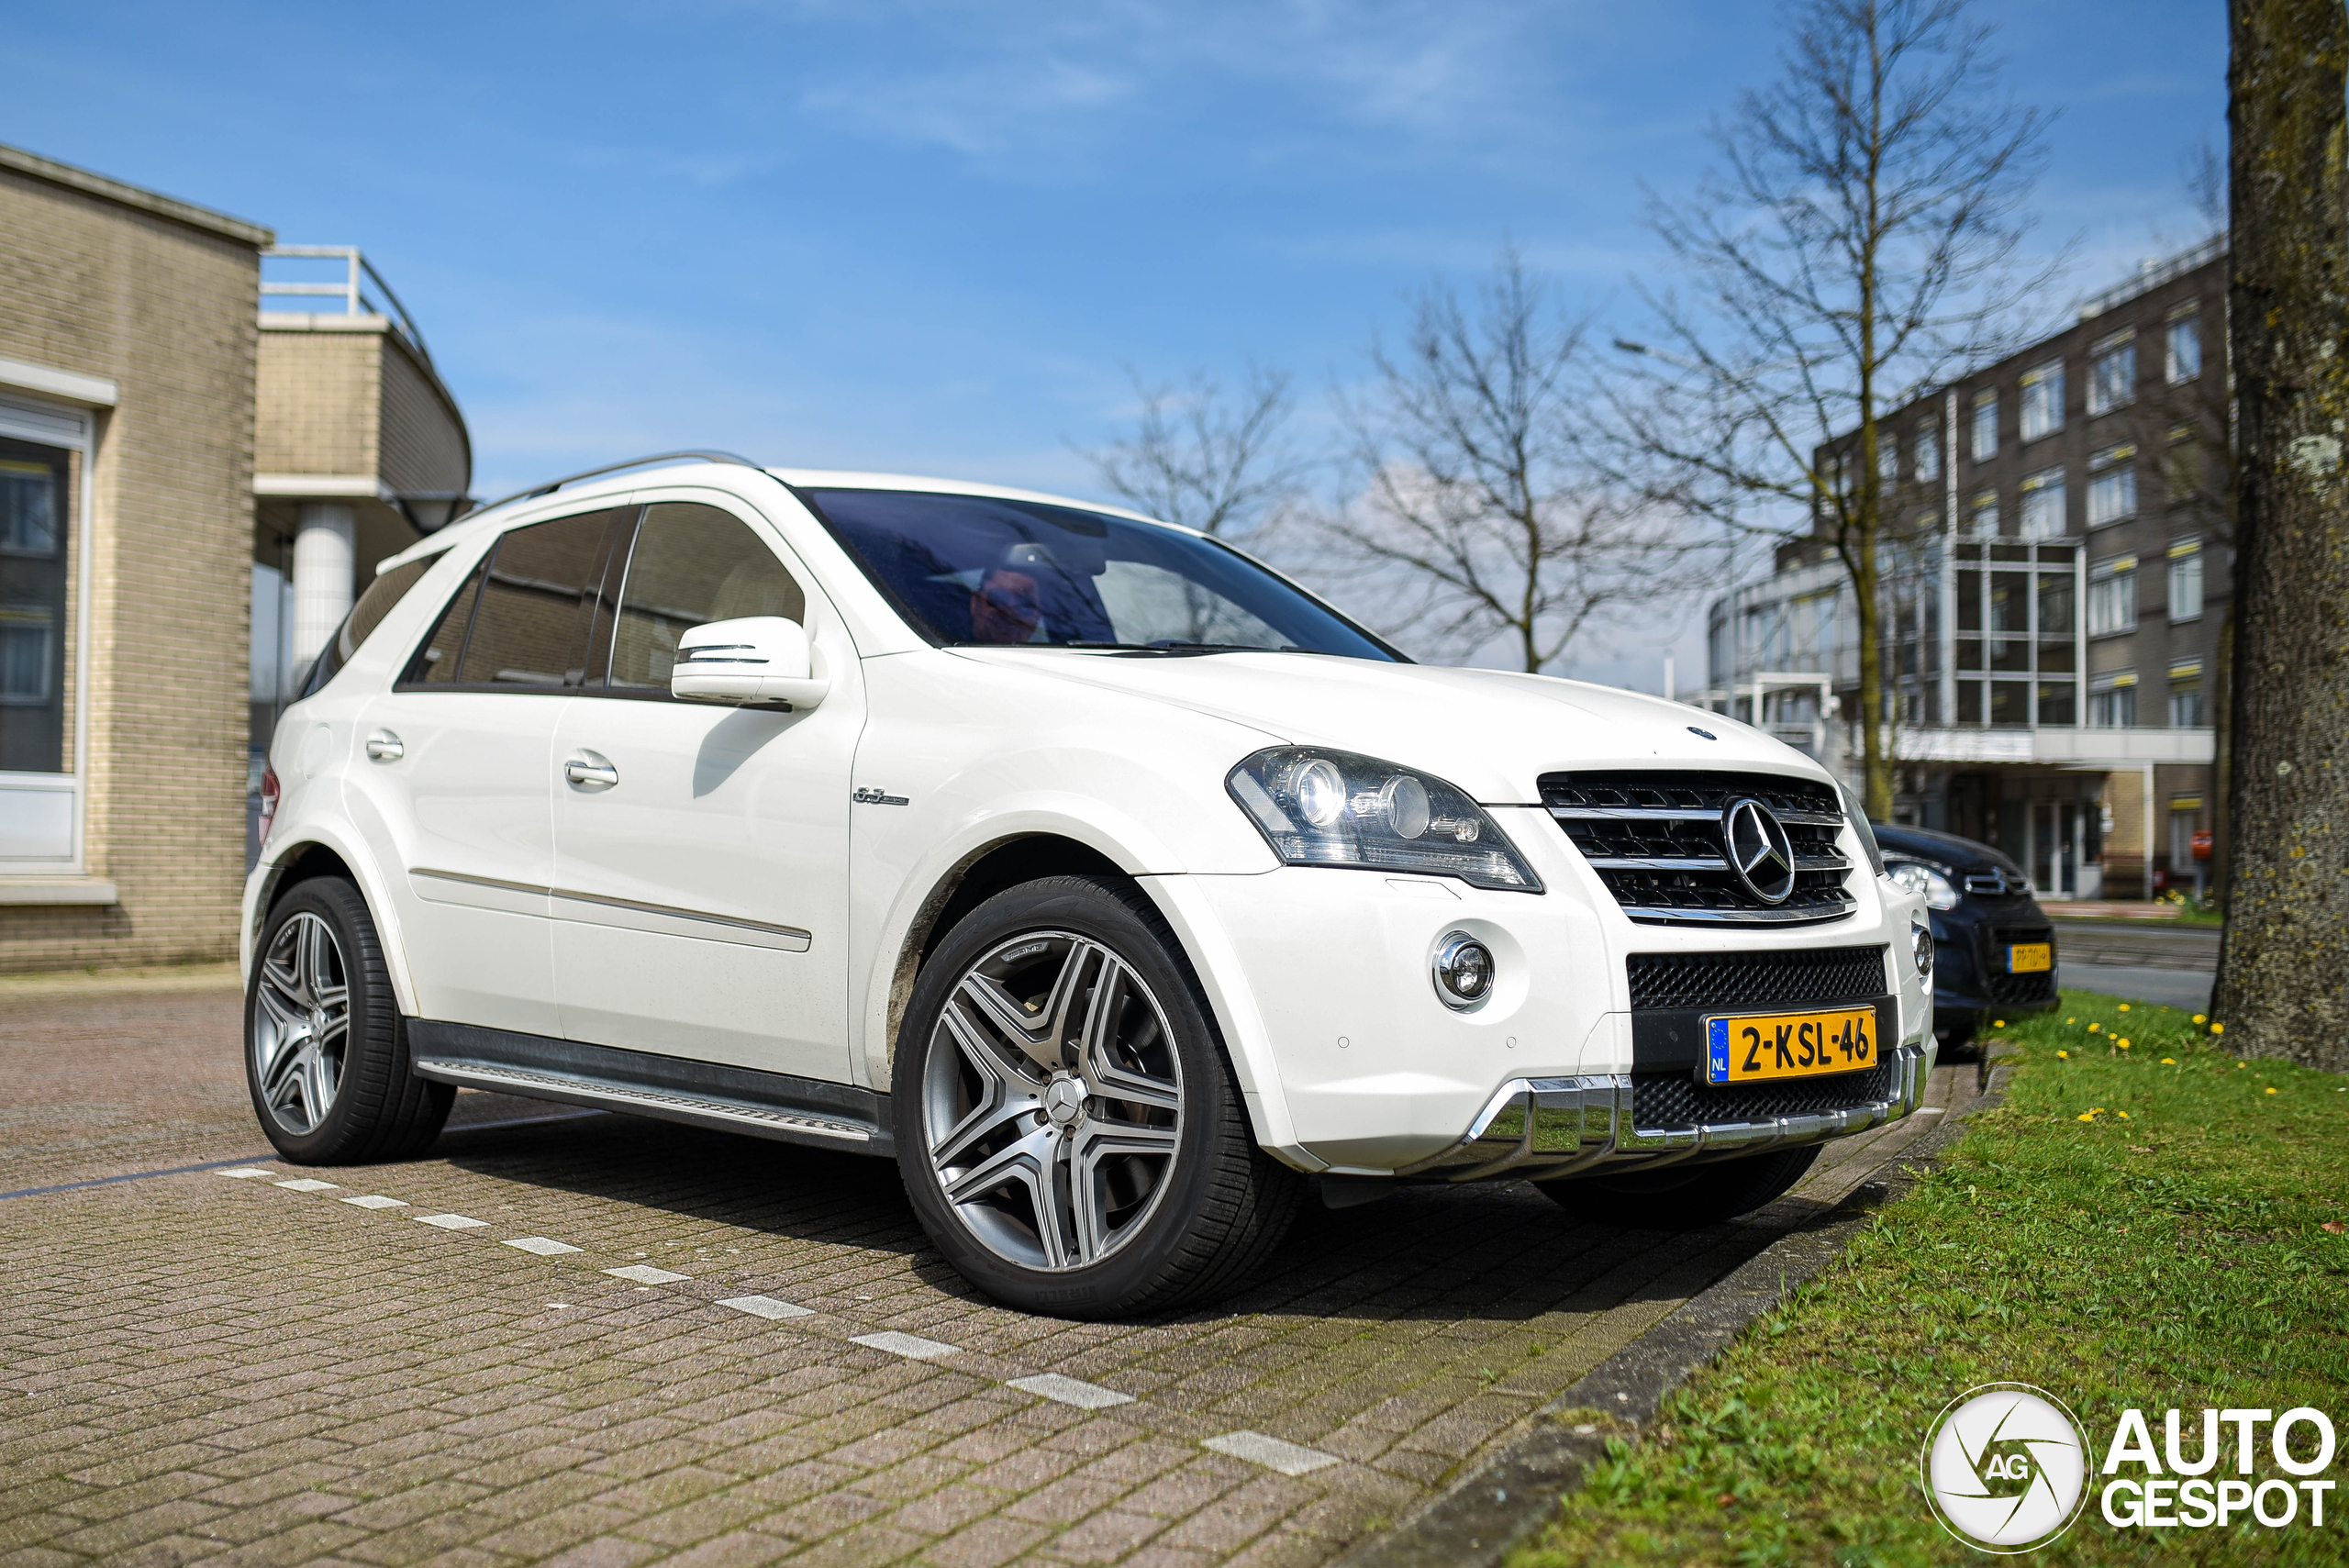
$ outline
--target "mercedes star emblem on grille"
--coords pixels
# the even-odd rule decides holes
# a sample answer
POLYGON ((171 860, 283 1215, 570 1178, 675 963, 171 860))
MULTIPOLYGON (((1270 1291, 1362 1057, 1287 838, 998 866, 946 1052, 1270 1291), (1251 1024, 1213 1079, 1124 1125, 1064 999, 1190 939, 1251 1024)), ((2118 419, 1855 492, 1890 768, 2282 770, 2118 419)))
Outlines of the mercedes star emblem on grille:
POLYGON ((1751 893, 1767 906, 1779 906, 1790 896, 1797 884, 1794 859, 1788 834, 1776 817, 1760 800, 1742 796, 1726 806, 1721 818, 1724 853, 1731 870, 1751 893))

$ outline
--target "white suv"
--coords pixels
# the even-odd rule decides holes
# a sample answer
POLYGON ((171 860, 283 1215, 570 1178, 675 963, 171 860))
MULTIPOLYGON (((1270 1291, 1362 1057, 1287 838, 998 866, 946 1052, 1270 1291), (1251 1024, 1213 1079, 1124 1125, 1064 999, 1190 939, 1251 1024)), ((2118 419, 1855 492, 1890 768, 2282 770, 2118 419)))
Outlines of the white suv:
POLYGON ((384 562, 280 724, 265 784, 266 844, 244 894, 248 1069, 262 1126, 289 1161, 322 1163, 394 1159, 431 1142, 460 1084, 894 1158, 929 1236, 967 1278, 1010 1305, 1078 1317, 1156 1311, 1232 1288, 1278 1241, 1312 1174, 1336 1206, 1420 1181, 1530 1178, 1571 1210, 1638 1225, 1708 1224, 1766 1203, 1800 1177, 1821 1142, 1909 1113, 1932 1062, 1930 936, 1918 895, 1886 879, 1865 821, 1820 767, 1759 731, 1675 704, 1553 678, 1417 665, 1310 594, 1219 541, 1129 513, 1019 491, 897 476, 766 470, 713 454, 566 481, 465 519, 384 562))

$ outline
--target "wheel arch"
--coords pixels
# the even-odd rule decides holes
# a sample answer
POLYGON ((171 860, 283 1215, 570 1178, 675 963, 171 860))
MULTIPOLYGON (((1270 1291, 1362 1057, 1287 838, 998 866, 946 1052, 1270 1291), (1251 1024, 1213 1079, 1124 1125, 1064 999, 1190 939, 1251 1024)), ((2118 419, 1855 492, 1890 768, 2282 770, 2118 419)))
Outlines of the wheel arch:
POLYGON ((355 885, 374 925, 396 1000, 403 1013, 413 1015, 417 1010, 412 981, 406 961, 397 915, 373 862, 358 847, 324 823, 311 823, 282 848, 272 847, 255 871, 248 891, 243 928, 240 932, 241 974, 250 982, 261 936, 272 911, 295 885, 318 876, 337 876, 355 885))

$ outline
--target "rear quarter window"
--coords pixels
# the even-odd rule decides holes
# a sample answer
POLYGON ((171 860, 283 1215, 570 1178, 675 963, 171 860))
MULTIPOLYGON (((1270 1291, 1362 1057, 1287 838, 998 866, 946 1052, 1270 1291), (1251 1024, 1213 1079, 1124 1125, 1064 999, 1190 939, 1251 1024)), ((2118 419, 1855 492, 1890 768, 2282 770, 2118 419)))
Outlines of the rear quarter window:
POLYGON ((438 554, 400 564, 377 576, 358 599, 346 618, 319 656, 304 683, 301 695, 305 697, 322 688, 351 659, 373 631, 439 560, 438 554))

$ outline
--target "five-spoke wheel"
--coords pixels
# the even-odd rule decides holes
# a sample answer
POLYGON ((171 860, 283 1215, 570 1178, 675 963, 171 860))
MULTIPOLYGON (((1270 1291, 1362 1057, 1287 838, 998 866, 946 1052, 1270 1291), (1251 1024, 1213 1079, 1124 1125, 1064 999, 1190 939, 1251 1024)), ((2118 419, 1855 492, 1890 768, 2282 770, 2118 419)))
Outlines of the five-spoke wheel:
POLYGON ((1256 1147, 1233 1076, 1188 966, 1159 913, 1130 882, 1064 875, 1021 884, 988 899, 954 926, 925 962, 901 1029, 892 1085, 899 1165, 927 1231, 958 1269, 998 1298, 1026 1309, 1093 1317, 1160 1309, 1230 1287, 1245 1277, 1285 1230, 1302 1183, 1256 1147))
POLYGON ((276 902, 262 928, 247 997, 245 1055, 251 1099, 263 1129, 283 1156, 304 1163, 327 1163, 395 1158, 420 1151, 439 1135, 455 1091, 413 1074, 403 1022, 372 917, 357 887, 340 878, 321 876, 297 883, 276 902))
POLYGON ((1178 1151, 1184 1078, 1164 1012, 1148 984, 1111 950, 1079 934, 1058 930, 1019 935, 968 965, 938 1017, 922 1091, 927 1156, 958 1219, 990 1251, 1026 1269, 1063 1270, 1097 1262, 1136 1233, 1163 1192, 1178 1151))
POLYGON ((342 1076, 349 1035, 350 994, 345 960, 332 930, 318 914, 302 909, 280 924, 262 959, 255 983, 255 1011, 250 1044, 257 1094, 268 1116, 287 1131, 297 1136, 312 1134, 332 1108, 342 1076))

